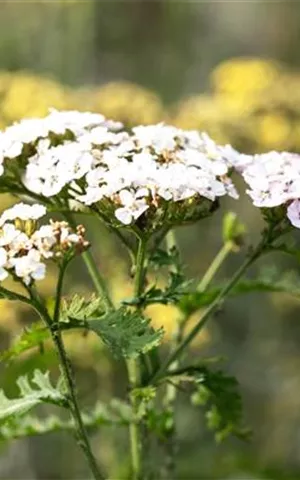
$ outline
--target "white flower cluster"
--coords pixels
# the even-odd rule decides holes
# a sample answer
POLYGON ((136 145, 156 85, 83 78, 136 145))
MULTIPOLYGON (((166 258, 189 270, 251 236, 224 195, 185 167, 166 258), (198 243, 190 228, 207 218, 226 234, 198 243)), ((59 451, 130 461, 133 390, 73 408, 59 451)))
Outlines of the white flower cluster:
POLYGON ((253 156, 240 154, 229 145, 219 146, 208 135, 194 131, 186 131, 162 124, 136 127, 129 132, 121 131, 121 124, 107 120, 101 115, 92 113, 68 112, 59 112, 52 110, 48 116, 42 119, 29 119, 13 125, 0 134, 0 174, 10 173, 11 160, 16 159, 23 174, 17 180, 19 186, 21 177, 28 190, 45 197, 55 197, 60 194, 68 201, 74 200, 88 207, 108 205, 118 221, 125 225, 131 225, 148 210, 155 211, 164 209, 169 205, 189 199, 197 201, 204 199, 214 202, 217 197, 227 195, 238 199, 238 194, 229 175, 234 170, 241 174, 249 187, 247 191, 255 206, 269 208, 286 205, 288 217, 293 225, 300 227, 300 155, 284 152, 280 153, 274 152, 253 156))
POLYGON ((21 155, 26 145, 34 144, 41 139, 49 139, 50 135, 62 136, 68 133, 75 139, 91 128, 97 126, 104 126, 109 129, 115 130, 121 128, 122 124, 117 122, 107 121, 103 115, 87 112, 83 113, 75 111, 58 111, 51 109, 49 115, 44 118, 33 118, 25 119, 12 125, 2 132, 0 132, 0 175, 4 173, 4 168, 3 164, 5 159, 12 159, 21 155))
POLYGON ((20 279, 26 284, 30 284, 34 280, 40 280, 45 277, 46 269, 45 259, 53 259, 62 256, 64 252, 73 248, 81 251, 87 248, 88 244, 84 238, 84 230, 82 226, 77 227, 76 233, 72 233, 67 223, 50 221, 50 223, 37 228, 37 221, 46 214, 46 209, 41 205, 28 205, 21 203, 5 211, 0 218, 0 282, 12 274, 20 279))
POLYGON ((300 229, 300 156, 294 153, 273 151, 268 153, 253 156, 241 155, 239 162, 236 167, 241 173, 244 179, 250 188, 246 190, 252 200, 254 205, 261 208, 270 208, 277 207, 281 205, 287 205, 287 215, 291 223, 300 229))
POLYGON ((49 139, 40 140, 37 145, 36 152, 34 156, 29 157, 24 177, 24 182, 27 188, 35 193, 41 194, 46 197, 51 197, 60 193, 63 188, 67 186, 70 195, 76 198, 83 192, 77 181, 83 179, 87 174, 96 175, 95 167, 99 162, 98 156, 103 153, 109 152, 110 147, 118 145, 120 151, 126 147, 122 143, 127 134, 125 133, 115 133, 110 131, 108 127, 101 126, 94 127, 82 134, 77 136, 75 140, 66 141, 62 144, 57 146, 52 146, 49 139), (94 148, 97 144, 98 149, 94 148), (70 194, 71 190, 74 194, 70 194))
POLYGON ((37 144, 35 155, 29 157, 25 172, 24 181, 29 190, 47 197, 59 194, 63 188, 67 189, 69 197, 89 206, 104 199, 109 200, 115 208, 115 216, 121 223, 129 225, 139 218, 151 205, 157 207, 160 200, 176 202, 197 196, 206 198, 213 201, 218 197, 227 194, 235 198, 239 197, 228 175, 229 158, 238 155, 230 146, 219 147, 206 135, 191 131, 185 131, 169 126, 159 124, 154 126, 142 126, 134 128, 131 133, 121 132, 114 132, 106 126, 93 127, 73 139, 53 147, 49 139, 42 139, 37 144))

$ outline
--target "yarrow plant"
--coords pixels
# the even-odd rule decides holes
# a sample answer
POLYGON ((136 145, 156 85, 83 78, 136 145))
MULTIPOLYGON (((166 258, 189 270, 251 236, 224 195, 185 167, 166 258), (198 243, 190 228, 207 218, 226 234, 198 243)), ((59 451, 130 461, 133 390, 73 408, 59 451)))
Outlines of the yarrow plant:
MULTIPOLYGON (((45 433, 51 430, 51 422, 35 423, 27 412, 42 402, 53 403, 70 411, 71 419, 67 424, 60 418, 55 419, 55 429, 73 429, 95 479, 106 478, 106 473, 100 468, 90 445, 88 429, 99 422, 99 411, 83 415, 78 403, 75 380, 62 335, 63 330, 84 329, 94 331, 114 355, 126 361, 129 388, 128 403, 119 402, 120 423, 129 425, 131 465, 128 477, 134 480, 150 478, 176 478, 176 448, 175 401, 180 384, 188 382, 193 388, 187 391, 193 404, 205 406, 208 425, 220 440, 231 434, 244 438, 247 433, 242 421, 241 401, 237 389, 236 381, 219 370, 213 369, 203 356, 191 364, 185 361, 191 343, 228 295, 243 291, 241 279, 248 268, 264 254, 277 249, 294 254, 296 250, 288 248, 280 239, 295 227, 300 227, 300 158, 297 154, 272 152, 253 156, 240 154, 231 147, 218 145, 204 133, 183 130, 162 124, 136 127, 126 132, 120 123, 107 120, 98 113, 60 112, 52 110, 46 118, 23 120, 0 133, 0 192, 10 192, 22 201, 2 213, 0 220, 0 294, 2 298, 24 302, 34 308, 46 326, 35 339, 34 329, 25 346, 30 349, 50 334, 57 354, 62 376, 56 386, 51 383, 47 372, 35 371, 32 380, 22 376, 18 382, 20 397, 9 400, 2 391, 0 398, 1 434, 3 438, 16 438, 31 433, 45 433), (211 287, 215 274, 229 254, 241 248, 246 230, 233 213, 226 214, 223 224, 223 246, 197 286, 185 277, 173 228, 198 221, 214 213, 226 195, 238 201, 239 195, 234 180, 238 175, 242 176, 254 206, 260 208, 266 224, 258 246, 250 248, 245 261, 225 285, 211 287), (113 303, 108 287, 92 256, 84 227, 75 223, 74 216, 78 213, 95 216, 111 230, 125 246, 129 254, 134 294, 117 305, 113 303), (62 299, 64 277, 68 265, 76 255, 81 255, 95 286, 95 294, 91 299, 75 296, 69 299, 62 299), (179 308, 169 353, 162 347, 163 329, 155 330, 143 310, 153 303, 174 304, 179 308), (39 281, 46 278, 48 263, 55 264, 58 272, 54 307, 50 308, 39 292, 39 281), (151 451, 148 440, 152 435, 162 446, 161 465, 150 469, 148 462, 151 451), (168 272, 168 282, 163 289, 149 282, 149 272, 168 272), (9 277, 23 290, 9 288, 2 283, 9 277), (192 314, 199 311, 199 320, 187 331, 192 314), (61 219, 48 219, 48 215, 59 215, 61 219)), ((21 350, 15 346, 5 355, 10 357, 21 350)), ((254 291, 259 283, 255 281, 250 285, 254 291)))

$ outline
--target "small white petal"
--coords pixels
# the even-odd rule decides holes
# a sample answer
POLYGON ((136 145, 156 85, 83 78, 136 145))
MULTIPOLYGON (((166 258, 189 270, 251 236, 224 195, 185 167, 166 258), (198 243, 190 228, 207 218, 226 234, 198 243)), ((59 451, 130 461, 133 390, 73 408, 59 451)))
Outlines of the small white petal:
POLYGON ((134 200, 134 195, 130 192, 127 190, 122 190, 119 194, 120 200, 122 204, 122 205, 126 206, 130 206, 133 204, 134 200))
POLYGON ((287 216, 289 219, 292 225, 298 228, 300 228, 300 201, 298 200, 294 200, 288 207, 287 212, 287 216))
POLYGON ((132 223, 133 217, 132 213, 127 209, 125 208, 119 208, 115 211, 115 215, 118 220, 125 225, 129 225, 132 223))

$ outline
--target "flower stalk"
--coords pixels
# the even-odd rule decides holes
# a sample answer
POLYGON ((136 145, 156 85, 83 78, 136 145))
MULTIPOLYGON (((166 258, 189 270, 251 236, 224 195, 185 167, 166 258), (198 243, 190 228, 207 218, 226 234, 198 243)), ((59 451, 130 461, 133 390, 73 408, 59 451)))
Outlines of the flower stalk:
POLYGON ((49 330, 54 344, 61 368, 67 393, 67 404, 74 421, 77 443, 83 452, 95 480, 104 480, 104 476, 101 472, 94 456, 82 418, 78 401, 76 385, 73 370, 65 348, 59 324, 60 311, 63 283, 65 272, 68 265, 68 261, 64 261, 61 265, 57 284, 55 304, 53 318, 51 318, 46 308, 33 288, 29 288, 32 300, 36 309, 47 326, 49 330))
MULTIPOLYGON (((96 262, 92 253, 89 249, 82 253, 82 257, 85 264, 87 270, 97 292, 102 298, 106 308, 108 312, 109 311, 113 310, 114 306, 109 294, 106 283, 104 279, 101 274, 96 262)), ((73 228, 76 224, 75 220, 71 212, 65 212, 64 216, 69 223, 73 228)))
POLYGON ((234 246, 232 241, 226 241, 215 257, 199 283, 197 287, 197 292, 204 292, 207 288, 224 262, 232 251, 234 246))
MULTIPOLYGON (((131 452, 132 476, 132 480, 143 480, 143 453, 142 426, 140 422, 136 421, 131 423, 129 428, 131 452)), ((136 258, 134 286, 134 294, 135 298, 139 298, 143 291, 145 276, 145 263, 147 243, 141 236, 139 240, 136 258)), ((139 406, 139 400, 132 390, 139 387, 141 379, 141 369, 140 358, 135 359, 128 359, 126 363, 127 365, 128 375, 131 392, 130 395, 130 399, 134 416, 137 418, 139 406)))
POLYGON ((114 306, 109 294, 105 281, 102 276, 97 265, 93 256, 90 250, 88 250, 82 254, 83 260, 93 283, 97 292, 101 297, 108 311, 113 310, 114 306))
MULTIPOLYGON (((168 427, 165 432, 165 438, 163 442, 164 451, 164 455, 161 476, 165 479, 176 478, 176 461, 175 463, 177 445, 176 442, 175 409, 176 407, 177 391, 176 383, 167 383, 165 396, 163 401, 168 417, 168 427)), ((180 342, 181 334, 181 327, 182 319, 180 314, 175 322, 173 335, 170 343, 171 351, 175 350, 180 342)), ((177 247, 177 242, 174 230, 170 230, 166 236, 166 245, 169 252, 175 247, 177 247)), ((175 360, 170 366, 171 371, 179 367, 179 361, 175 360)), ((177 267, 173 264, 169 270, 177 273, 177 267)))

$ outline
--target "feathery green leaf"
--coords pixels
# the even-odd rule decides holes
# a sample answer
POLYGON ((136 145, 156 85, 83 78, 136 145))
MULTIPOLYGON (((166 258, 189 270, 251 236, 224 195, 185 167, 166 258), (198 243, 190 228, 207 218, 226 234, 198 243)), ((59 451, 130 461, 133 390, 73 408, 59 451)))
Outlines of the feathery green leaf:
POLYGON ((214 431, 216 440, 220 442, 230 435, 234 435, 240 438, 246 439, 249 437, 250 431, 244 427, 243 422, 242 402, 241 397, 238 391, 238 383, 235 378, 227 375, 221 371, 213 371, 203 367, 201 373, 195 374, 195 382, 197 386, 197 390, 191 397, 193 405, 202 406, 207 410, 205 415, 207 423, 209 429, 214 431))
MULTIPOLYGON (((10 418, 5 424, 0 426, 0 440, 9 440, 31 436, 40 435, 63 431, 75 431, 74 420, 64 420, 57 416, 53 415, 43 418, 33 415, 25 415, 24 417, 18 418, 10 418)), ((114 399, 107 405, 99 402, 87 412, 82 411, 82 417, 84 424, 87 429, 91 430, 100 426, 126 426, 135 420, 130 405, 118 399, 114 399)))
POLYGON ((61 309, 60 321, 62 322, 66 321, 68 322, 70 318, 83 320, 84 321, 92 316, 104 314, 105 310, 103 307, 103 303, 102 298, 95 295, 91 295, 90 300, 76 294, 72 298, 70 302, 69 302, 63 298, 61 309))
POLYGON ((98 319, 90 319, 86 321, 87 327, 101 337, 104 342, 116 357, 135 358, 141 353, 145 353, 159 345, 164 332, 162 328, 155 330, 151 327, 149 319, 136 312, 131 312, 123 306, 121 308, 106 315, 98 319))
POLYGON ((41 403, 50 403, 62 406, 66 406, 66 399, 64 395, 60 379, 56 386, 53 386, 50 381, 48 371, 44 373, 37 369, 36 369, 30 382, 28 376, 19 377, 17 383, 20 393, 19 397, 12 399, 7 398, 4 392, 0 389, 0 422, 3 423, 15 416, 22 415, 36 406, 41 403))
POLYGON ((34 322, 30 327, 26 327, 22 333, 14 341, 11 347, 0 354, 0 360, 5 361, 12 360, 17 357, 24 352, 35 347, 41 347, 43 343, 50 338, 50 334, 46 327, 45 327, 39 322, 34 322))

